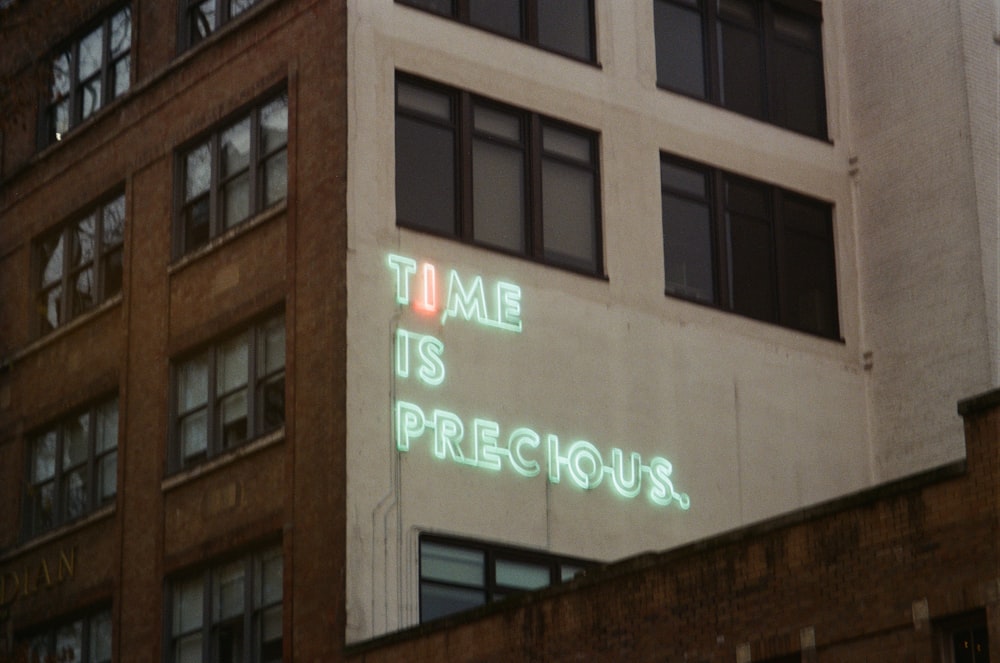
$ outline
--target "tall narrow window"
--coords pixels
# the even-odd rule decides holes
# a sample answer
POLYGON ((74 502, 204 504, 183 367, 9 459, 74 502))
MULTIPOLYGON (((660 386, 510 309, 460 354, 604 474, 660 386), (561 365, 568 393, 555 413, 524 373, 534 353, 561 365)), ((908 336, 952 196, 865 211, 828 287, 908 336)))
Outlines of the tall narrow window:
POLYGON ((26 486, 24 532, 30 538, 77 519, 114 500, 117 487, 118 407, 116 398, 67 417, 31 435, 28 440, 28 462, 26 486))
POLYGON ((822 5, 812 0, 654 0, 654 23, 658 85, 806 135, 825 139, 827 135, 821 29, 822 5))
POLYGON ((664 269, 667 294, 716 306, 750 317, 830 338, 839 337, 836 285, 836 272, 831 205, 786 190, 665 154, 661 159, 664 269))
POLYGON ((431 232, 590 274, 602 274, 597 137, 593 132, 461 91, 403 76, 397 76, 396 173, 397 224, 431 232))
POLYGON ((287 187, 287 147, 288 105, 287 94, 283 93, 257 107, 183 152, 180 156, 180 212, 175 224, 175 242, 179 254, 184 254, 208 243, 210 239, 247 220, 253 215, 277 204, 285 198, 287 187))
POLYGON ((283 316, 275 316, 227 338, 179 362, 174 371, 176 389, 173 441, 172 468, 179 469, 193 465, 241 445, 284 424, 284 385, 285 341, 283 316))
POLYGON ((45 114, 41 142, 43 146, 62 139, 69 131, 87 119, 102 107, 126 92, 130 84, 131 58, 131 7, 125 6, 102 18, 84 33, 53 55, 50 95, 45 114))
POLYGON ((242 14, 260 0, 182 0, 180 7, 182 13, 181 22, 182 28, 180 41, 184 48, 194 47, 222 26, 242 14))
POLYGON ((35 297, 37 330, 41 335, 50 332, 121 292, 123 271, 123 244, 125 221, 125 194, 120 194, 86 211, 83 215, 51 232, 36 242, 36 293, 35 297))
POLYGON ((89 612, 68 620, 63 619, 43 629, 35 631, 23 638, 17 638, 22 644, 16 646, 17 650, 24 649, 26 654, 25 660, 42 662, 55 661, 72 661, 76 663, 112 663, 112 634, 111 611, 107 608, 89 612))
POLYGON ((595 62, 594 31, 594 12, 592 0, 396 0, 401 4, 412 6, 548 50, 588 62, 595 62))

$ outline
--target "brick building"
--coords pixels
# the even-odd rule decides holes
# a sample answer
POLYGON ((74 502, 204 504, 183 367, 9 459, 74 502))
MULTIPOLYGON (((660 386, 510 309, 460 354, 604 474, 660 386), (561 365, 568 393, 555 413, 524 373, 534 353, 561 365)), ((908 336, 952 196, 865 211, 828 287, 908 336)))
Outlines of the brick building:
MULTIPOLYGON (((88 661, 323 660, 394 655, 396 643, 440 657, 437 640, 499 633, 491 624, 566 601, 593 611, 589 591, 620 595, 678 567, 706 582, 704 600, 745 612, 741 600, 778 601, 797 583, 819 583, 783 536, 846 540, 844 556, 860 546, 869 511, 828 506, 867 500, 907 521, 907 536, 924 537, 923 496, 955 481, 914 488, 964 462, 963 430, 953 403, 998 385, 999 236, 998 11, 983 0, 622 0, 451 0, 5 0, 0 3, 0 637, 1 650, 88 661), (447 616, 650 550, 669 551, 588 574, 573 585, 468 620, 447 616), (416 643, 409 628, 441 617, 456 629, 416 643)), ((818 657, 833 657, 868 622, 850 621, 831 635, 830 599, 803 623, 782 617, 756 626, 703 615, 719 631, 694 631, 664 657, 809 656, 811 632, 818 657)), ((930 588, 905 604, 931 620, 981 609, 992 600, 939 598, 930 588)), ((655 646, 625 628, 620 646, 655 646)), ((900 624, 879 614, 868 620, 895 634, 900 624)))

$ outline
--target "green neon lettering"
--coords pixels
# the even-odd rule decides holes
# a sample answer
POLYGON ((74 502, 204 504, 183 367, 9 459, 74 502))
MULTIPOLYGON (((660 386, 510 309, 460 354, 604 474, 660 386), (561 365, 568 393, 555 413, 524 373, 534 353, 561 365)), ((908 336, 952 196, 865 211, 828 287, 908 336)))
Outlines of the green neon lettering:
POLYGON ((411 440, 419 437, 423 434, 426 427, 426 421, 422 410, 419 406, 403 401, 397 401, 395 422, 396 446, 399 451, 409 451, 411 440))
POLYGON ((502 469, 500 455, 507 450, 498 447, 497 445, 500 427, 498 423, 488 420, 476 418, 473 423, 473 435, 475 446, 475 455, 476 465, 481 468, 498 471, 502 469))
POLYGON ((567 452, 567 463, 569 476, 577 485, 586 490, 593 489, 601 483, 604 475, 604 467, 600 452, 591 442, 580 440, 571 445, 567 452))
POLYGON ((417 270, 417 264, 415 260, 395 254, 389 254, 387 259, 389 268, 394 271, 395 279, 395 294, 396 302, 401 305, 407 305, 410 299, 409 294, 409 285, 410 277, 416 274, 417 270))
POLYGON ((500 281, 497 285, 497 321, 496 326, 503 329, 520 333, 522 329, 520 296, 521 298, 521 287, 511 283, 500 281))
POLYGON ((630 472, 627 479, 625 472, 625 461, 623 449, 618 448, 612 448, 612 465, 603 469, 611 475, 613 488, 622 496, 628 498, 634 498, 639 494, 641 487, 641 472, 642 466, 640 453, 632 452, 629 457, 630 472))
POLYGON ((534 460, 525 460, 522 449, 525 445, 536 449, 540 444, 540 437, 535 431, 529 428, 523 427, 513 430, 508 439, 508 451, 511 464, 514 470, 523 476, 528 478, 536 476, 540 473, 540 464, 534 460))
POLYGON ((438 386, 445 380, 445 366, 442 359, 442 355, 444 351, 444 343, 431 335, 420 335, 418 346, 418 351, 421 361, 421 366, 417 373, 419 378, 426 384, 430 386, 438 386))
POLYGON ((663 506, 669 505, 675 499, 682 510, 687 510, 690 506, 690 498, 685 494, 676 492, 669 477, 672 473, 672 464, 662 457, 655 457, 650 461, 649 474, 653 486, 649 493, 649 499, 656 504, 663 506))
POLYGON ((453 269, 449 273, 449 282, 446 309, 441 319, 442 325, 450 317, 461 317, 468 321, 475 320, 482 323, 487 324, 488 318, 486 310, 485 293, 481 276, 475 276, 472 281, 470 289, 466 290, 457 271, 453 269))
POLYGON ((411 333, 401 328, 396 330, 395 341, 395 372, 398 378, 407 378, 409 374, 410 359, 409 358, 409 341, 411 337, 411 333))
POLYGON ((434 442, 434 452, 436 457, 443 460, 450 456, 456 462, 475 465, 475 460, 466 461, 460 445, 464 434, 464 426, 461 420, 456 414, 444 410, 434 409, 432 425, 435 429, 434 442))
POLYGON ((561 479, 561 466, 568 463, 568 459, 562 458, 559 454, 559 440, 556 435, 552 434, 547 436, 548 458, 548 477, 550 482, 554 484, 560 483, 561 479))

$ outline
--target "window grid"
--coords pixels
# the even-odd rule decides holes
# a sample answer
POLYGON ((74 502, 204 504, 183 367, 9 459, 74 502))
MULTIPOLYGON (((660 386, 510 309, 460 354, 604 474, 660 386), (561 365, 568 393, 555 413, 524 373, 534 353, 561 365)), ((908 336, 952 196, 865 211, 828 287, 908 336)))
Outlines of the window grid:
POLYGON ((182 16, 181 23, 182 45, 186 48, 194 47, 220 28, 246 11, 261 0, 186 0, 180 4, 182 16))
POLYGON ((287 93, 270 98, 181 153, 179 159, 179 213, 175 225, 175 247, 178 255, 186 254, 206 244, 213 238, 285 199, 287 188, 287 140, 288 100, 287 93))
POLYGON ((171 467, 176 471, 213 458, 284 425, 284 317, 278 315, 231 336, 178 363, 174 368, 175 402, 171 467))
POLYGON ((282 607, 283 579, 282 549, 278 546, 216 565, 199 572, 182 577, 173 582, 170 594, 170 634, 167 660, 173 663, 194 663, 202 661, 224 661, 234 663, 274 663, 282 660, 282 607))
POLYGON ((111 610, 106 608, 72 619, 62 621, 20 639, 26 651, 26 660, 43 662, 52 661, 72 661, 78 663, 112 663, 111 610))
POLYGON ((82 36, 75 39, 53 56, 50 96, 45 108, 41 146, 45 146, 62 139, 67 133, 103 107, 126 92, 130 86, 131 66, 131 7, 124 6, 105 16, 82 36))
POLYGON ((24 531, 27 539, 79 518, 114 500, 117 486, 118 404, 115 398, 67 417, 30 437, 28 442, 24 531))
POLYGON ((420 620, 424 622, 480 605, 501 600, 515 593, 537 589, 570 580, 594 564, 588 561, 476 541, 424 535, 420 539, 420 620))
POLYGON ((37 334, 45 335, 121 292, 123 273, 123 246, 125 219, 125 194, 120 194, 100 204, 36 241, 35 301, 36 313, 33 317, 37 334))
POLYGON ((399 3, 446 17, 565 56, 591 63, 596 61, 593 0, 514 0, 506 3, 486 2, 479 0, 395 0, 399 3))
POLYGON ((603 274, 601 242, 597 140, 594 132, 462 91, 398 73, 397 78, 396 177, 397 225, 426 231, 587 274, 603 274))
POLYGON ((665 288, 668 295, 719 307, 745 316, 829 338, 839 338, 839 324, 831 205, 776 187, 670 155, 661 155, 665 288))
POLYGON ((811 0, 654 0, 654 22, 656 35, 657 83, 662 88, 704 100, 742 114, 820 139, 827 139, 827 125, 821 30, 822 6, 811 0))

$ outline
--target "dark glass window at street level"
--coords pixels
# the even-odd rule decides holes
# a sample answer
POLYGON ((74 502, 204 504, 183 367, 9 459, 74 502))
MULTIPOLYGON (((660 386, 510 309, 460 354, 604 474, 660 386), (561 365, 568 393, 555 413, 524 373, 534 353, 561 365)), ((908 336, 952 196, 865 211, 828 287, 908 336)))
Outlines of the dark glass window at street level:
POLYGON ((594 27, 594 9, 592 0, 396 0, 401 4, 418 8, 539 47, 554 52, 588 62, 595 62, 594 27))
POLYGON ((527 111, 408 76, 398 75, 396 125, 396 191, 397 223, 401 226, 431 232, 558 266, 592 274, 602 274, 597 138, 595 133, 527 111))
POLYGON ((35 536, 84 516, 115 499, 117 487, 118 405, 116 397, 66 417, 29 436, 27 444, 28 467, 26 473, 23 528, 26 539, 35 536))
POLYGON ((543 553, 501 546, 475 541, 427 536, 422 536, 420 542, 420 621, 424 622, 505 598, 514 593, 533 590, 570 580, 590 566, 591 562, 543 553))
POLYGON ((239 16, 260 0, 182 0, 180 7, 182 14, 182 36, 181 43, 186 47, 193 47, 202 41, 225 24, 239 16))
POLYGON ((983 624, 971 624, 956 629, 951 633, 949 641, 951 659, 949 663, 989 663, 989 648, 987 627, 983 624))
POLYGON ((282 93, 262 103, 180 154, 180 211, 176 222, 177 236, 175 240, 181 255, 207 244, 214 237, 284 200, 287 190, 288 95, 282 93))
POLYGON ((169 652, 168 659, 171 663, 199 663, 203 661, 216 661, 222 663, 273 663, 282 661, 282 588, 283 568, 281 546, 276 546, 178 578, 171 583, 170 600, 169 652))
POLYGON ((51 661, 71 661, 75 663, 112 663, 112 622, 110 609, 105 608, 95 611, 91 611, 73 618, 60 620, 42 629, 34 631, 16 639, 14 660, 44 663, 51 661), (23 653, 24 658, 18 658, 23 653))
POLYGON ((35 277, 35 322, 38 334, 45 334, 58 328, 121 292, 123 275, 123 243, 125 224, 125 197, 122 193, 91 208, 81 216, 49 233, 35 243, 36 272, 35 277))
POLYGON ((832 209, 829 204, 764 183, 665 154, 661 158, 664 267, 666 294, 708 304, 750 317, 829 338, 839 337, 835 258, 832 223, 832 209))
POLYGON ((174 448, 172 467, 179 470, 216 456, 282 426, 285 419, 284 386, 285 344, 284 316, 277 315, 232 335, 177 363, 174 372, 175 387, 174 448))
POLYGON ((660 87, 705 100, 731 110, 807 135, 823 139, 827 137, 826 110, 821 31, 822 9, 819 3, 808 0, 654 0, 654 27, 656 42, 657 83, 660 87))
POLYGON ((61 139, 72 129, 87 119, 98 110, 126 92, 130 84, 131 55, 131 7, 125 6, 117 9, 89 27, 84 33, 53 54, 50 93, 43 121, 44 130, 41 141, 43 147, 61 139))

